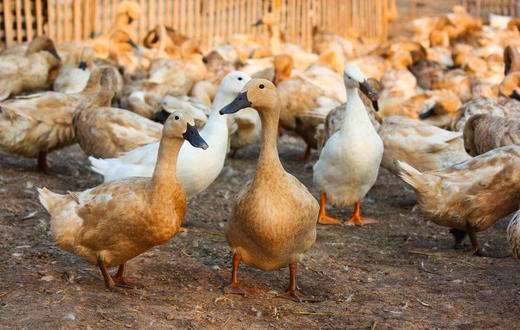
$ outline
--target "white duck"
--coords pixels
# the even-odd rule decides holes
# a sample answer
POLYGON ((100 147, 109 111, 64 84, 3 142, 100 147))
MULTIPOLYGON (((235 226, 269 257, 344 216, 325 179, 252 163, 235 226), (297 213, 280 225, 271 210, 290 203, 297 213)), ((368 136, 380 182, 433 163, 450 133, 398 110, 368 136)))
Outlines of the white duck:
POLYGON ((348 222, 359 226, 369 223, 376 223, 374 219, 361 217, 359 213, 360 202, 376 181, 384 149, 383 142, 373 126, 358 92, 359 88, 370 88, 361 70, 356 65, 348 65, 344 71, 344 78, 347 91, 347 99, 345 116, 340 130, 333 134, 328 140, 323 148, 318 161, 314 167, 314 182, 320 191, 320 212, 319 223, 326 224, 340 223, 341 221, 327 216, 325 209, 327 200, 335 206, 345 206, 355 204, 355 210, 348 222))
MULTIPOLYGON (((177 165, 177 175, 186 192, 187 197, 191 198, 208 187, 216 178, 223 167, 228 146, 228 128, 226 119, 218 113, 220 109, 231 102, 251 78, 245 73, 234 71, 224 77, 213 102, 209 118, 199 135, 211 146, 201 153, 185 144, 181 148, 177 165)), ((94 171, 104 176, 105 182, 112 181, 120 178, 137 176, 144 177, 151 177, 156 163, 159 143, 154 143, 132 150, 119 158, 103 159, 89 158, 94 171)))

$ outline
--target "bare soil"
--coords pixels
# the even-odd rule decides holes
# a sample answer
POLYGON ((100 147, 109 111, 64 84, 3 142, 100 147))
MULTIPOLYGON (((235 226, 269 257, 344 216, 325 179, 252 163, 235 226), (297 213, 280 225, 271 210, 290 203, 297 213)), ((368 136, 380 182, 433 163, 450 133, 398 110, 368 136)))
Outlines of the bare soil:
MULTIPOLYGON (((420 212, 412 208, 416 197, 401 181, 385 170, 381 170, 379 180, 362 205, 363 214, 380 220, 377 224, 360 228, 343 225, 318 227, 318 239, 298 269, 298 284, 303 293, 319 298, 319 303, 295 303, 273 297, 284 290, 288 281, 287 269, 266 273, 242 265, 240 275, 242 283, 263 290, 263 295, 245 297, 224 295, 221 288, 229 282, 231 254, 221 231, 230 214, 234 196, 254 172, 259 149, 255 146, 239 151, 236 158, 228 160, 222 174, 209 188, 191 201, 185 223, 190 232, 178 234, 170 241, 129 262, 128 273, 130 280, 142 287, 120 294, 107 291, 97 268, 62 250, 54 243, 49 231, 49 216, 38 203, 35 187, 44 185, 55 191, 82 190, 100 183, 101 177, 89 171, 86 158, 77 145, 50 155, 51 168, 59 174, 45 175, 34 170, 35 161, 5 154, 0 154, 0 306, 0 327, 11 328, 124 328, 265 328, 270 327, 303 328, 455 328, 520 327, 520 279, 517 274, 520 264, 511 257, 503 259, 478 258, 471 255, 469 241, 465 251, 452 250, 452 238, 447 229, 428 222, 420 212)), ((312 168, 292 159, 303 151, 303 144, 293 138, 283 137, 279 143, 284 168, 312 188, 312 168)), ((510 251, 505 239, 507 218, 480 235, 480 242, 494 251, 505 253, 510 251)), ((330 210, 332 217, 348 218, 352 208, 330 210)), ((316 197, 319 192, 311 188, 316 197)))
MULTIPOLYGON (((285 289, 288 281, 288 269, 266 273, 242 265, 239 277, 243 284, 263 290, 263 294, 245 297, 224 295, 221 288, 229 282, 231 255, 222 231, 232 209, 233 197, 253 174, 259 150, 254 146, 239 151, 236 158, 227 160, 221 175, 206 191, 190 201, 185 224, 189 232, 179 234, 168 242, 129 262, 128 278, 140 287, 121 294, 107 291, 97 268, 60 249, 50 236, 48 215, 38 202, 35 188, 44 186, 58 192, 82 190, 99 184, 103 179, 89 170, 87 159, 77 145, 49 155, 51 167, 58 174, 46 175, 35 171, 35 160, 0 153, 0 328, 277 328, 461 328, 520 328, 520 263, 512 258, 492 259, 472 256, 468 241, 465 250, 452 250, 453 240, 447 229, 428 222, 420 212, 413 208, 416 196, 398 179, 382 168, 378 181, 361 206, 364 215, 378 219, 377 224, 360 228, 348 226, 318 226, 318 240, 298 268, 298 284, 302 292, 320 299, 317 303, 295 303, 273 297, 285 289)), ((308 186, 317 198, 318 193, 312 186, 312 168, 292 159, 303 151, 303 143, 284 136, 279 143, 281 159, 286 169, 308 186)), ((510 250, 505 239, 508 217, 479 235, 480 243, 496 252, 506 253, 510 250)), ((352 208, 329 210, 332 216, 348 219, 352 208)), ((459 2, 438 0, 433 4, 459 2)), ((400 9, 407 4, 399 1, 400 9)))

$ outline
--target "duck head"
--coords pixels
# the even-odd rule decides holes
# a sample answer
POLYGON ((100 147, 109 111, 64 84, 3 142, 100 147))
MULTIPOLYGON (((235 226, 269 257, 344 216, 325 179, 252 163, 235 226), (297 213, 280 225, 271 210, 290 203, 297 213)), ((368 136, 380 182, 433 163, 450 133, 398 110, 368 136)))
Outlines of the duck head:
POLYGON ((505 69, 505 73, 506 77, 509 73, 513 72, 520 71, 520 54, 517 49, 516 47, 509 45, 504 49, 503 59, 504 57, 505 69))
POLYGON ((280 101, 276 86, 268 80, 262 79, 252 79, 245 85, 243 89, 232 102, 220 110, 220 114, 230 114, 235 113, 242 109, 250 107, 255 108, 260 114, 274 110, 279 112, 280 106, 280 101))
POLYGON ((243 72, 237 71, 232 71, 225 76, 222 80, 217 93, 223 93, 229 96, 235 97, 239 93, 243 90, 244 86, 251 80, 251 77, 247 74, 243 72))
POLYGON ((49 37, 43 36, 38 36, 33 40, 29 43, 28 48, 26 53, 27 55, 35 53, 42 51, 47 51, 51 54, 59 61, 61 61, 61 58, 58 53, 53 42, 49 37))
POLYGON ((192 146, 198 148, 207 149, 208 145, 204 139, 200 135, 195 125, 193 118, 188 114, 184 112, 180 111, 174 111, 169 117, 166 121, 164 125, 163 132, 163 138, 175 139, 179 139, 181 138, 188 141, 192 146))
POLYGON ((373 103, 375 109, 377 112, 378 108, 377 101, 379 96, 377 90, 370 85, 360 69, 355 65, 350 64, 344 70, 344 77, 345 85, 347 89, 360 89, 373 103))
POLYGON ((294 64, 293 58, 287 54, 282 54, 274 56, 274 61, 275 77, 273 82, 276 86, 283 81, 290 78, 294 64))

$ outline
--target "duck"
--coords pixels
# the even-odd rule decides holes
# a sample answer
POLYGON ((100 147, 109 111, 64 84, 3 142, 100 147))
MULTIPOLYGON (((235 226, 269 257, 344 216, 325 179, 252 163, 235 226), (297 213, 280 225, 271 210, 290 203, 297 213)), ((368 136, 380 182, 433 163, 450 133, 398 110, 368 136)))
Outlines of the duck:
MULTIPOLYGON (((120 156, 124 153, 134 149, 160 140, 162 132, 163 125, 150 120, 132 112, 119 108, 103 106, 98 106, 94 104, 81 104, 75 111, 73 118, 74 131, 76 138, 80 146, 86 155, 98 158, 112 158, 120 156)), ((111 93, 112 98, 116 91, 107 90, 99 93, 111 93)), ((104 69, 109 71, 106 75, 115 75, 110 69, 104 69)), ((110 78, 106 77, 115 81, 115 77, 110 78)))
MULTIPOLYGON (((318 144, 318 151, 320 154, 324 145, 329 138, 341 128, 345 114, 346 107, 346 103, 343 103, 330 111, 327 115, 323 125, 319 126, 316 133, 316 137, 318 144)), ((377 109, 379 108, 378 101, 375 99, 379 96, 377 94, 367 95, 363 92, 359 94, 364 104, 370 119, 375 129, 378 131, 384 120, 379 115, 377 109)), ((372 78, 368 78, 367 83, 372 87, 366 91, 374 94, 374 91, 378 93, 383 89, 382 84, 376 79, 372 78)))
POLYGON ((508 117, 508 112, 506 108, 498 103, 498 101, 492 98, 486 97, 476 97, 461 106, 452 117, 451 122, 449 125, 449 129, 453 131, 457 131, 462 132, 468 119, 472 116, 476 114, 486 113, 497 116, 508 117))
POLYGON ((512 218, 507 228, 507 238, 512 251, 513 255, 516 259, 520 260, 520 211, 517 211, 512 218))
POLYGON ((482 248, 477 239, 476 234, 489 228, 498 220, 517 210, 520 193, 520 146, 515 145, 497 148, 475 157, 443 169, 423 172, 417 170, 405 162, 398 161, 401 179, 415 191, 420 209, 432 221, 438 225, 451 228, 451 232, 455 239, 455 248, 460 248, 465 236, 469 236, 475 255, 490 257, 495 256, 482 248))
POLYGON ((400 171, 396 161, 403 161, 409 164, 421 172, 432 170, 438 170, 467 160, 471 158, 466 152, 462 138, 462 133, 449 131, 421 121, 399 116, 390 116, 383 121, 378 131, 384 145, 384 151, 381 166, 385 168, 395 175, 399 175, 400 171))
POLYGON ((44 36, 38 36, 30 42, 24 55, 18 55, 14 54, 10 55, 0 56, 0 102, 6 99, 10 96, 19 94, 23 92, 33 92, 50 89, 61 65, 61 59, 52 40, 48 37, 44 36))
POLYGON ((65 194, 57 194, 45 188, 38 188, 40 202, 51 216, 50 224, 52 236, 61 248, 76 255, 91 264, 98 266, 102 274, 106 287, 113 291, 118 291, 117 287, 132 288, 125 278, 126 263, 155 246, 164 244, 178 232, 187 208, 187 199, 183 188, 176 175, 176 166, 178 155, 185 139, 194 147, 206 149, 208 146, 198 133, 191 118, 186 113, 175 112, 164 125, 156 166, 152 178, 128 178, 103 184, 81 192, 69 192, 65 194), (111 267, 118 267, 117 273, 111 276, 108 270, 111 267))
POLYGON ((113 95, 110 92, 115 83, 109 79, 105 79, 102 74, 102 70, 96 70, 92 74, 87 85, 83 92, 74 94, 66 94, 50 91, 31 95, 21 98, 11 99, 0 103, 0 149, 8 153, 21 155, 26 157, 37 158, 38 162, 38 168, 45 173, 50 173, 47 161, 47 153, 74 144, 76 140, 72 121, 74 112, 79 105, 95 104, 101 106, 109 106, 113 95))
MULTIPOLYGON (((189 199, 206 189, 217 177, 223 168, 228 146, 228 127, 226 119, 218 113, 221 108, 233 100, 243 87, 251 78, 242 72, 232 71, 223 80, 218 90, 213 103, 210 115, 200 134, 211 146, 207 151, 200 152, 187 146, 181 149, 177 166, 177 175, 186 192, 189 199)), ((145 146, 132 150, 118 158, 100 159, 89 157, 91 168, 94 172, 103 175, 106 182, 126 177, 139 176, 148 177, 152 175, 158 151, 159 143, 152 143, 145 146)))
POLYGON ((376 223, 376 220, 360 216, 360 202, 376 182, 384 150, 383 142, 372 124, 358 92, 359 87, 367 90, 367 94, 374 94, 376 91, 368 92, 371 88, 362 72, 356 65, 350 64, 344 69, 344 79, 347 92, 347 100, 344 118, 341 129, 332 135, 327 141, 321 151, 318 161, 314 166, 313 179, 315 186, 320 190, 320 214, 318 222, 322 224, 335 224, 343 222, 326 215, 326 201, 337 206, 343 206, 355 204, 355 210, 347 223, 361 226, 365 224, 376 223))
POLYGON ((466 149, 471 156, 477 156, 499 147, 511 145, 520 145, 520 119, 516 118, 507 118, 499 116, 495 116, 488 114, 477 114, 470 117, 466 123, 463 131, 464 141, 464 145, 466 149))
POLYGON ((93 68, 95 56, 92 47, 84 47, 81 54, 81 59, 79 63, 70 63, 62 66, 53 84, 53 90, 67 94, 72 94, 81 92, 86 86, 91 72, 93 68))
POLYGON ((288 290, 276 296, 296 301, 313 301, 314 299, 303 295, 297 290, 296 281, 297 265, 316 240, 316 221, 318 217, 319 204, 305 186, 293 176, 285 171, 278 156, 277 144, 278 124, 281 105, 280 97, 275 85, 267 79, 252 79, 234 100, 220 110, 220 114, 230 114, 251 107, 258 112, 262 122, 262 144, 255 175, 243 188, 235 200, 233 215, 225 229, 226 238, 233 254, 233 265, 231 283, 223 289, 226 294, 236 294, 243 295, 260 292, 256 289, 246 287, 238 283, 238 270, 241 262, 264 271, 271 271, 286 267, 291 271, 288 290))

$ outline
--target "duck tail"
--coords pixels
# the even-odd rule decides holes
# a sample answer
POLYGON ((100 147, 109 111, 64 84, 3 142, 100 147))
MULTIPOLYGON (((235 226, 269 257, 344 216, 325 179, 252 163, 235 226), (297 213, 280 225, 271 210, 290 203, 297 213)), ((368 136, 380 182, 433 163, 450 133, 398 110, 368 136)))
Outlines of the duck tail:
POLYGON ((99 159, 91 156, 87 158, 91 164, 90 169, 91 167, 91 170, 99 174, 104 176, 107 171, 109 166, 110 166, 109 163, 102 159, 99 159))
POLYGON ((398 162, 398 166, 400 170, 399 175, 401 179, 409 185, 415 190, 423 183, 424 183, 424 179, 423 174, 410 165, 405 162, 399 161, 398 162))
POLYGON ((40 202, 48 212, 48 213, 52 214, 52 211, 55 207, 56 203, 62 199, 63 195, 58 194, 54 193, 46 188, 37 188, 37 190, 39 194, 39 200, 40 202))

